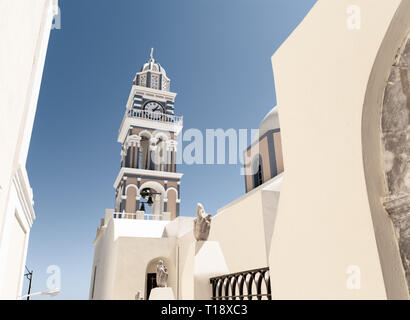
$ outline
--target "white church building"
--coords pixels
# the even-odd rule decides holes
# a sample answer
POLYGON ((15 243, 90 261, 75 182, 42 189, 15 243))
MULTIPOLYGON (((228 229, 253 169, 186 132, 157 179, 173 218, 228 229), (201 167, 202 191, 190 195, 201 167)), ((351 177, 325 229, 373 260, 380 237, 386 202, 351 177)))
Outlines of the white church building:
MULTIPOLYGON (((105 216, 97 230, 92 278, 90 290, 90 299, 134 299, 139 292, 143 299, 149 299, 151 290, 156 287, 156 266, 161 259, 168 270, 168 284, 176 299, 210 299, 213 294, 209 276, 218 276, 222 273, 245 272, 243 279, 247 276, 255 278, 254 287, 263 279, 262 288, 253 290, 253 298, 265 298, 270 298, 267 268, 270 242, 281 181, 283 166, 278 115, 276 107, 267 115, 260 127, 260 137, 247 151, 250 155, 254 147, 260 149, 259 168, 254 175, 246 177, 246 195, 221 209, 213 219, 208 243, 199 249, 193 234, 194 218, 179 216, 180 194, 179 190, 182 174, 177 172, 175 163, 177 148, 176 136, 180 133, 183 124, 182 117, 175 114, 174 102, 176 94, 170 91, 170 81, 164 69, 153 57, 151 51, 151 57, 136 75, 132 86, 125 113, 119 132, 118 142, 122 144, 122 166, 114 185, 116 192, 115 208, 106 210, 105 216), (198 259, 206 259, 206 248, 209 243, 217 243, 217 253, 211 253, 213 261, 207 269, 198 259), (195 288, 195 278, 205 275, 206 288, 199 292, 195 288), (216 263, 215 259, 220 259, 221 270, 213 269, 212 264, 216 263), (249 237, 243 235, 253 230, 262 230, 249 237), (248 221, 244 225, 234 221, 248 221), (250 209, 237 211, 238 207, 250 209), (228 233, 226 227, 233 224, 228 233)), ((243 292, 236 294, 246 295, 248 291, 244 286, 243 292)))

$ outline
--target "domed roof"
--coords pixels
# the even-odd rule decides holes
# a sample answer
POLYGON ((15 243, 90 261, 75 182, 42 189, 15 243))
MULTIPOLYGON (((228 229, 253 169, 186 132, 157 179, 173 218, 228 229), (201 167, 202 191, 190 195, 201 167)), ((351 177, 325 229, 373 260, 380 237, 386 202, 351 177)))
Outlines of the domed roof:
POLYGON ((140 72, 149 71, 153 71, 158 72, 165 76, 166 76, 166 72, 164 68, 162 68, 160 64, 158 62, 157 63, 153 57, 153 48, 151 48, 150 58, 142 67, 140 72))
POLYGON ((259 127, 259 134, 260 138, 262 136, 267 132, 271 130, 277 129, 281 128, 280 127, 278 109, 277 105, 270 110, 262 121, 259 127))

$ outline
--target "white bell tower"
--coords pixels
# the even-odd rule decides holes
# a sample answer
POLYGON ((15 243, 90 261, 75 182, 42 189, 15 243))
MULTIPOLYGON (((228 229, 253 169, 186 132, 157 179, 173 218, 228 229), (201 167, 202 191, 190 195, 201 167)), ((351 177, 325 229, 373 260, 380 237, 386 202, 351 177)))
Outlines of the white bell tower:
POLYGON ((116 192, 116 199, 115 212, 158 220, 173 220, 179 215, 180 195, 180 180, 183 174, 177 173, 176 159, 177 145, 177 135, 181 132, 183 125, 183 120, 181 116, 176 116, 174 110, 174 101, 177 94, 170 91, 170 81, 161 65, 153 58, 153 49, 151 49, 149 60, 145 63, 135 77, 127 103, 123 120, 119 131, 118 142, 122 144, 121 159, 121 168, 114 185, 116 192))

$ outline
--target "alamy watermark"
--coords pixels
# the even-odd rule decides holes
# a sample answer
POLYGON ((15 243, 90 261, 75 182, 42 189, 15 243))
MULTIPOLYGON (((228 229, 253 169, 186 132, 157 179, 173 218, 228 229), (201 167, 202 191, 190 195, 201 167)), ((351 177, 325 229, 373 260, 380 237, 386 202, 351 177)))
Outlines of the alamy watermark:
POLYGON ((356 5, 349 5, 347 9, 347 14, 348 16, 346 22, 347 28, 350 30, 360 30, 362 21, 361 16, 361 10, 360 6, 356 5))
POLYGON ((258 171, 260 158, 259 153, 259 142, 258 144, 259 133, 259 129, 235 129, 231 128, 225 130, 220 128, 216 129, 206 129, 203 131, 194 128, 190 128, 180 133, 175 141, 172 140, 169 132, 155 131, 152 133, 150 142, 151 159, 155 165, 167 164, 173 161, 177 164, 194 165, 222 165, 226 164, 231 165, 241 165, 240 174, 245 175, 254 174, 258 171), (172 161, 166 151, 171 144, 176 154, 176 158, 172 161))
POLYGON ((55 265, 49 265, 46 271, 49 275, 46 281, 46 285, 48 290, 61 290, 61 270, 59 266, 55 265))
POLYGON ((57 11, 58 12, 54 15, 52 23, 51 30, 60 30, 61 28, 61 20, 62 22, 61 15, 61 10, 59 6, 58 5, 57 11))
POLYGON ((355 265, 349 265, 346 270, 346 274, 348 275, 346 282, 346 285, 347 289, 352 290, 357 290, 361 289, 361 270, 359 266, 355 265))

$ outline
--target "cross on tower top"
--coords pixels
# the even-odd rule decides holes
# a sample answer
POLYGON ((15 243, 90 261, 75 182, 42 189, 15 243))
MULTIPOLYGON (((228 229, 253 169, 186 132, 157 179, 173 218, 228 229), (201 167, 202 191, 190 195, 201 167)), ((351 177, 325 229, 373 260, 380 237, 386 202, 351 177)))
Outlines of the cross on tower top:
POLYGON ((153 55, 154 48, 151 48, 150 55, 150 59, 151 61, 154 60, 153 55))

